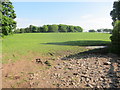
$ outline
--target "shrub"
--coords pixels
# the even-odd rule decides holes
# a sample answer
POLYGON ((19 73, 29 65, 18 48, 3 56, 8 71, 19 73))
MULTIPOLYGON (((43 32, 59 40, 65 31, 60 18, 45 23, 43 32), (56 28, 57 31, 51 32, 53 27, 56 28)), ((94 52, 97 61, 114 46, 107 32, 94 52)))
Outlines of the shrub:
POLYGON ((119 53, 120 51, 120 20, 116 21, 113 29, 112 36, 110 37, 112 44, 112 48, 111 49, 113 53, 119 53))

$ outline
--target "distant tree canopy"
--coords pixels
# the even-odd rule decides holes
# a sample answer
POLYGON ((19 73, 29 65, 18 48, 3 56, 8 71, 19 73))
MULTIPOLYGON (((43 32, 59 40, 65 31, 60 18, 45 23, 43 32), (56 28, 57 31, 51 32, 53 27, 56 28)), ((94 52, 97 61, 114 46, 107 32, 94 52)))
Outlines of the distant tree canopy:
POLYGON ((12 4, 13 3, 8 0, 0 0, 0 32, 2 32, 2 35, 7 35, 12 34, 13 31, 16 27, 16 22, 14 20, 16 17, 15 11, 13 10, 14 8, 12 4))
POLYGON ((63 24, 59 24, 58 27, 59 27, 58 31, 61 32, 67 32, 68 30, 68 26, 63 24))
POLYGON ((98 29, 96 30, 92 29, 87 32, 95 32, 108 33, 112 33, 112 29, 103 28, 105 29, 101 28, 103 29, 98 29))
POLYGON ((58 25, 52 24, 54 25, 47 25, 48 27, 48 32, 58 32, 58 25))
POLYGON ((97 32, 101 32, 108 33, 112 33, 112 29, 106 29, 108 28, 104 29, 97 29, 97 32))
POLYGON ((113 3, 113 9, 110 13, 111 16, 113 21, 112 24, 114 26, 116 20, 120 20, 120 0, 116 1, 113 3))
POLYGON ((91 30, 88 31, 90 32, 97 32, 93 29, 91 30))
POLYGON ((42 32, 46 33, 51 32, 83 32, 83 30, 80 26, 76 26, 68 25, 60 24, 58 25, 54 24, 52 25, 44 25, 41 27, 39 27, 31 25, 29 27, 25 28, 16 29, 15 32, 16 33, 41 33, 39 32, 43 33, 42 32))

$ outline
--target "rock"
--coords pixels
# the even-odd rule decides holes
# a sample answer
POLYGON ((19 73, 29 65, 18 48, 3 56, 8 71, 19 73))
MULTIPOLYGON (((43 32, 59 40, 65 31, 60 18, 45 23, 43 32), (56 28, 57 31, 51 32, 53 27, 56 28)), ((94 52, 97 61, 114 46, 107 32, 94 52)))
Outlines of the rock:
POLYGON ((89 82, 89 78, 86 78, 86 82, 89 82))
POLYGON ((7 77, 8 77, 8 73, 4 76, 7 77))
POLYGON ((20 76, 16 75, 13 77, 16 79, 20 79, 20 76))
POLYGON ((57 66, 56 69, 62 69, 62 66, 57 66))
POLYGON ((49 55, 54 56, 54 53, 48 52, 49 55))
POLYGON ((113 74, 109 74, 110 78, 111 77, 115 76, 113 74))
POLYGON ((101 78, 105 78, 105 76, 101 76, 101 78))
POLYGON ((105 80, 103 78, 99 78, 100 82, 101 81, 105 80))
POLYGON ((54 69, 57 69, 56 65, 55 67, 54 65, 54 69))
POLYGON ((60 63, 56 64, 59 65, 60 65, 60 63))
POLYGON ((54 72, 54 76, 57 76, 59 74, 55 73, 54 72))
POLYGON ((111 62, 105 62, 102 64, 107 65, 111 65, 111 62))
POLYGON ((72 67, 68 67, 69 70, 73 70, 73 68, 72 67))
POLYGON ((118 67, 120 67, 120 64, 118 64, 118 67))
POLYGON ((42 60, 39 58, 37 58, 36 61, 36 63, 40 63, 43 64, 42 60))
POLYGON ((97 88, 100 88, 99 84, 98 86, 97 84, 97 88))
POLYGON ((86 84, 87 87, 93 88, 94 87, 90 84, 86 84))
POLYGON ((62 60, 68 60, 68 58, 67 57, 63 57, 63 58, 60 59, 62 60))
POLYGON ((77 61, 76 64, 80 64, 81 63, 77 61))
POLYGON ((118 64, 120 64, 120 57, 117 61, 118 64))
POLYGON ((87 78, 89 76, 85 75, 81 75, 81 77, 87 78))
POLYGON ((78 73, 73 73, 73 75, 78 75, 78 73))
POLYGON ((82 74, 86 74, 87 72, 86 71, 82 71, 82 74))

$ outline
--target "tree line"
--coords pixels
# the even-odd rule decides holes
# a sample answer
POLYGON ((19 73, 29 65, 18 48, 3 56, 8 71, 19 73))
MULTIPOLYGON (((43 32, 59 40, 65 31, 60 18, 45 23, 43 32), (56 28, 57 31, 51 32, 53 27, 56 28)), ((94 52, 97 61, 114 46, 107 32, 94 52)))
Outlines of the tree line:
POLYGON ((96 30, 92 29, 87 32, 95 32, 108 33, 112 33, 112 30, 114 29, 109 29, 105 28, 107 29, 98 29, 96 30))
POLYGON ((42 33, 55 32, 83 32, 83 29, 79 26, 67 25, 63 24, 59 24, 59 25, 54 24, 52 25, 44 25, 40 27, 39 27, 32 25, 28 26, 30 27, 24 28, 19 28, 14 31, 16 33, 39 33, 44 32, 42 33))

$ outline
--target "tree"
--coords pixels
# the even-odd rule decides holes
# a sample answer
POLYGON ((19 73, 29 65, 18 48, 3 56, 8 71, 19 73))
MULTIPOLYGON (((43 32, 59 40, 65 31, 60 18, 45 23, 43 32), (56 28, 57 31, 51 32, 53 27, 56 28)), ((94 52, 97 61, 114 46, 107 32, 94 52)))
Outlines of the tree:
POLYGON ((102 29, 97 29, 97 32, 102 32, 102 29))
POLYGON ((36 26, 30 25, 29 28, 30 32, 33 33, 38 31, 38 27, 36 26))
POLYGON ((16 29, 15 29, 14 33, 20 33, 20 29, 18 28, 16 29))
POLYGON ((58 25, 59 27, 58 31, 61 32, 67 32, 67 25, 60 24, 58 25))
POLYGON ((24 33, 25 32, 24 28, 21 28, 20 31, 20 33, 24 33))
POLYGON ((47 32, 48 31, 48 27, 49 26, 45 25, 43 27, 43 32, 47 32))
POLYGON ((113 9, 110 13, 111 16, 113 21, 112 23, 113 27, 116 20, 120 20, 120 0, 117 1, 115 1, 113 5, 113 9))
POLYGON ((74 26, 69 26, 68 28, 68 32, 74 32, 74 26))
POLYGON ((97 32, 94 30, 89 30, 89 32, 97 32))
POLYGON ((52 24, 54 25, 47 25, 48 27, 48 32, 58 32, 58 25, 52 24))
POLYGON ((43 27, 38 27, 38 32, 43 32, 43 27))
POLYGON ((24 29, 24 33, 30 33, 30 31, 28 27, 24 29))
POLYGON ((36 26, 32 26, 32 32, 37 32, 38 28, 36 26))
POLYGON ((84 31, 83 30, 80 26, 74 26, 75 31, 80 32, 84 31))
POLYGON ((120 51, 120 20, 119 20, 115 22, 114 28, 112 34, 112 36, 110 38, 112 42, 112 52, 117 53, 119 53, 120 51))
POLYGON ((9 0, 0 0, 0 4, 1 4, 2 8, 0 8, 0 13, 2 13, 0 14, 3 17, 1 18, 2 20, 0 20, 1 21, 1 24, 0 26, 2 30, 2 33, 3 35, 9 35, 9 34, 12 34, 15 28, 16 28, 16 22, 14 20, 16 17, 15 11, 13 9, 15 8, 13 7, 12 2, 9 1, 9 0), (2 14, 2 15, 1 14, 2 14))
POLYGON ((118 53, 120 52, 120 0, 116 1, 115 1, 113 5, 113 9, 110 13, 111 17, 112 16, 113 21, 112 25, 113 23, 113 27, 112 36, 110 37, 112 44, 111 48, 112 47, 111 49, 113 51, 111 52, 118 53))

